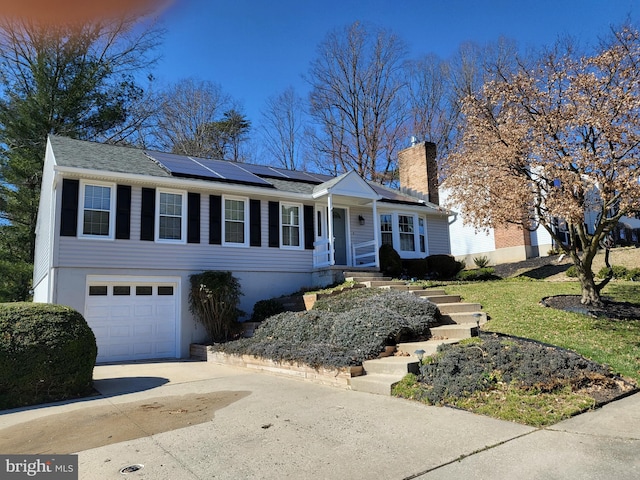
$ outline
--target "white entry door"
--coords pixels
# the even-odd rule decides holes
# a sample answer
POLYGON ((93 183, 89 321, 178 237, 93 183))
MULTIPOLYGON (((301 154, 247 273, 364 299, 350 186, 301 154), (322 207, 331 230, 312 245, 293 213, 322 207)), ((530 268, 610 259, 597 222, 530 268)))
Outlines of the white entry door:
POLYGON ((147 359, 179 357, 178 338, 179 322, 178 305, 178 282, 137 281, 133 282, 111 282, 98 280, 88 280, 85 307, 85 318, 95 334, 98 348, 97 362, 110 362, 147 359))

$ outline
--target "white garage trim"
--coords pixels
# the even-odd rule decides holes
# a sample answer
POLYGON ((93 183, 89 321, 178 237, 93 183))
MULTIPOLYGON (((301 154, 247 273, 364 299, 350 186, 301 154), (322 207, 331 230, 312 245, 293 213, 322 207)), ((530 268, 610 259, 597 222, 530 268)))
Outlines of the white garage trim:
POLYGON ((180 320, 181 302, 181 277, 128 276, 116 275, 107 276, 87 275, 86 283, 84 315, 89 325, 93 330, 98 344, 98 362, 127 361, 160 358, 180 358, 181 324, 180 320), (130 287, 118 289, 123 293, 117 294, 118 287, 130 287))

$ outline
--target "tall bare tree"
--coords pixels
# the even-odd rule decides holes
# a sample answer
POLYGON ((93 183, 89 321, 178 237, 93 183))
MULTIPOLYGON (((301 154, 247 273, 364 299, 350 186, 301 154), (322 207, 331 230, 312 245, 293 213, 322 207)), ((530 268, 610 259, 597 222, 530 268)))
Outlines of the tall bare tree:
POLYGON ((296 170, 302 166, 301 155, 302 139, 304 132, 304 118, 305 112, 302 98, 297 95, 293 87, 289 87, 278 95, 268 98, 265 109, 262 113, 263 123, 262 129, 264 133, 265 145, 278 164, 287 169, 296 170))
POLYGON ((612 33, 611 38, 592 53, 579 55, 570 42, 558 42, 555 47, 542 53, 531 64, 520 59, 517 69, 496 68, 496 78, 486 82, 480 93, 467 96, 463 105, 465 128, 455 153, 449 156, 446 184, 452 191, 451 198, 477 227, 517 224, 530 229, 541 224, 575 264, 582 289, 582 303, 601 304, 600 292, 612 275, 597 285, 591 270, 593 258, 621 216, 640 208, 640 188, 638 171, 640 152, 640 34, 636 29, 625 27, 612 33), (570 241, 565 242, 553 225, 559 220, 567 223, 570 241), (593 228, 584 224, 586 213, 596 213, 597 219, 593 228))
POLYGON ((343 172, 353 169, 367 179, 388 180, 395 170, 396 154, 400 141, 407 138, 406 125, 407 110, 404 90, 406 86, 402 68, 406 53, 406 47, 402 40, 388 31, 356 22, 348 27, 330 32, 320 45, 316 59, 310 64, 309 81, 312 88, 310 96, 310 113, 317 127, 314 133, 314 145, 317 150, 319 165, 325 170, 343 172))

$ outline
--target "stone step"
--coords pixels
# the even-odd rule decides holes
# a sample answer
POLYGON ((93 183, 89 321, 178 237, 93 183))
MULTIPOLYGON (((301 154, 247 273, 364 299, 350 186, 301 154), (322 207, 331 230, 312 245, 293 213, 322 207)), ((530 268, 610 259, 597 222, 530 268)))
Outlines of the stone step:
POLYGON ((360 282, 363 284, 367 287, 370 288, 377 288, 389 286, 394 285, 406 285, 406 283, 402 281, 397 280, 385 281, 376 280, 372 280, 370 281, 360 282))
POLYGON ((459 313, 465 313, 470 312, 472 313, 479 312, 483 309, 479 303, 472 303, 454 302, 451 303, 442 303, 438 304, 438 308, 442 314, 459 313))
POLYGON ((487 314, 484 312, 475 311, 477 312, 466 312, 454 313, 442 314, 440 320, 441 324, 456 324, 477 326, 479 321, 479 325, 484 325, 487 321, 487 314))
POLYGON ((473 337, 478 335, 477 327, 475 325, 467 324, 454 324, 450 325, 441 325, 437 327, 431 327, 430 331, 433 337, 448 339, 455 339, 459 340, 473 337))
POLYGON ((394 283, 392 284, 380 286, 377 288, 384 289, 392 290, 407 291, 412 291, 410 292, 422 290, 421 289, 421 287, 417 285, 410 285, 402 283, 394 283))
POLYGON ((421 298, 424 298, 431 302, 436 304, 447 303, 455 303, 460 302, 461 298, 459 295, 421 295, 421 298))
POLYGON ((418 290, 413 290, 412 293, 417 296, 423 297, 430 296, 439 296, 446 295, 445 291, 441 289, 416 289, 418 290))
POLYGON ((371 281, 381 281, 388 282, 392 281, 392 277, 375 276, 375 277, 371 276, 367 276, 357 275, 358 276, 353 276, 345 277, 345 281, 352 281, 358 283, 363 283, 371 281))
POLYGON ((397 345, 397 351, 400 353, 410 354, 411 358, 417 360, 415 353, 416 350, 424 350, 424 356, 429 356, 435 354, 439 345, 457 343, 460 339, 440 339, 436 340, 432 340, 417 342, 413 342, 401 343, 397 345))
POLYGON ((364 277, 369 279, 374 278, 381 277, 385 276, 380 272, 376 271, 344 271, 342 275, 346 278, 359 277, 364 277))
POLYGON ((363 366, 366 375, 379 374, 390 375, 399 375, 401 377, 411 372, 416 373, 418 369, 418 363, 415 357, 399 356, 391 356, 387 357, 364 361, 363 366))
POLYGON ((405 376, 403 375, 375 374, 377 375, 368 375, 356 377, 351 377, 350 382, 351 390, 369 393, 390 396, 391 394, 391 388, 393 384, 399 382, 405 376))

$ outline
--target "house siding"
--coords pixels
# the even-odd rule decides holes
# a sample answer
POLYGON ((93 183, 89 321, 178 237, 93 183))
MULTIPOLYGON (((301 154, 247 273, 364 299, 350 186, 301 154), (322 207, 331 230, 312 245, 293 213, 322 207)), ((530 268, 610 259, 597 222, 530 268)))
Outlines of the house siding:
POLYGON ((427 255, 444 254, 450 254, 451 252, 450 248, 449 227, 447 217, 442 217, 426 216, 427 242, 427 255))

